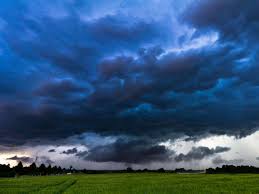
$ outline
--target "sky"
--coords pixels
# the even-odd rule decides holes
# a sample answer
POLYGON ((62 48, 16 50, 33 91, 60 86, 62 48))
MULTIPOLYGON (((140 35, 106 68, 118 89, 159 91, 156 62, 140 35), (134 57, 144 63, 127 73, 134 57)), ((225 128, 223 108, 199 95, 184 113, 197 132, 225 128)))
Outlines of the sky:
POLYGON ((32 162, 70 167, 92 169, 123 169, 127 167, 138 169, 148 168, 153 169, 161 168, 172 169, 180 167, 198 169, 220 166, 226 164, 259 166, 258 132, 259 120, 259 54, 259 0, 151 0, 147 1, 141 0, 10 0, 0 1, 0 163, 16 165, 19 160, 28 165, 32 162))

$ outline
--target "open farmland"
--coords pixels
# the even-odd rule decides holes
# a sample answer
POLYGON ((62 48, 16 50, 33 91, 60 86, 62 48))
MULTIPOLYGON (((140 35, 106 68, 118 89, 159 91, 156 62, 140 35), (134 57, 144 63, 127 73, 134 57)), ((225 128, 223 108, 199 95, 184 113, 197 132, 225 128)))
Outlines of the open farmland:
POLYGON ((69 194, 74 193, 97 194, 171 194, 192 193, 196 194, 198 193, 205 194, 224 193, 229 194, 233 193, 244 194, 259 193, 259 175, 251 175, 247 174, 239 175, 218 175, 196 174, 173 174, 165 173, 161 174, 157 173, 145 173, 139 174, 135 173, 129 174, 110 174, 88 175, 74 175, 56 176, 34 177, 6 178, 0 178, 0 193, 6 194, 31 193, 64 193, 69 194))

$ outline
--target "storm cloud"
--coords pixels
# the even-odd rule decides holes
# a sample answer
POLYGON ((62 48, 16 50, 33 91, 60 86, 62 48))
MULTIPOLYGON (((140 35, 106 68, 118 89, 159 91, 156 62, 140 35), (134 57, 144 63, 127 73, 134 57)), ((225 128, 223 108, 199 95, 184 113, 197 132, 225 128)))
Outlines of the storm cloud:
POLYGON ((164 146, 157 145, 153 145, 149 143, 144 141, 136 140, 127 141, 122 139, 118 139, 117 141, 111 144, 100 146, 95 147, 88 152, 82 152, 81 154, 77 154, 77 156, 81 157, 85 160, 89 161, 102 162, 119 162, 133 164, 149 163, 152 162, 163 161, 163 162, 171 160, 171 157, 174 152, 168 149, 164 146))
MULTIPOLYGON (((259 23, 259 1, 225 0, 179 1, 173 0, 157 1, 153 0, 147 5, 140 1, 125 1, 117 0, 109 2, 103 0, 96 2, 85 0, 76 1, 66 0, 62 1, 36 0, 32 2, 21 0, 1 2, 0 10, 0 140, 2 145, 21 145, 32 142, 40 144, 55 142, 86 133, 93 133, 105 137, 118 137, 113 143, 93 146, 87 151, 81 152, 75 148, 63 151, 64 155, 74 154, 85 160, 100 162, 146 163, 152 161, 170 161, 172 153, 158 143, 188 135, 189 139, 209 135, 233 135, 237 137, 244 137, 257 131, 259 122, 259 77, 258 55, 259 23)), ((195 147, 188 153, 177 156, 176 161, 200 160, 208 156, 227 151, 228 148, 218 147, 212 149, 205 147, 195 147)))
POLYGON ((211 148, 201 146, 199 147, 194 147, 186 154, 180 154, 174 158, 176 162, 188 161, 195 160, 201 160, 207 157, 212 156, 216 154, 226 152, 230 150, 230 148, 226 147, 222 147, 218 146, 215 148, 209 149, 211 148))

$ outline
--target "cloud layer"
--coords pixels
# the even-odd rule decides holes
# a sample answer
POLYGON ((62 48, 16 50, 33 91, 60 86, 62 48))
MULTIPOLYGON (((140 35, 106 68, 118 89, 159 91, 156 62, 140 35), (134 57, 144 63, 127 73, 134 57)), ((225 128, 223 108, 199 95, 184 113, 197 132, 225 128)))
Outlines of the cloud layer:
POLYGON ((187 162, 193 160, 201 160, 207 157, 212 156, 215 154, 220 153, 226 152, 230 150, 231 149, 227 147, 223 147, 217 146, 214 150, 214 148, 211 149, 207 147, 202 146, 198 147, 194 147, 186 154, 180 154, 174 158, 176 162, 187 161, 187 162))
POLYGON ((77 156, 82 157, 83 157, 83 159, 88 161, 103 162, 116 162, 132 164, 140 164, 152 162, 163 161, 163 162, 170 161, 173 153, 173 151, 168 150, 165 146, 155 145, 151 145, 146 142, 137 140, 133 141, 127 141, 120 139, 118 139, 115 143, 107 145, 99 146, 96 147, 92 149, 84 154, 80 154, 77 156))
MULTIPOLYGON (((105 136, 119 136, 120 138, 108 145, 96 145, 83 159, 92 161, 107 162, 145 163, 151 161, 169 160, 171 154, 159 142, 185 135, 197 137, 209 134, 224 134, 242 137, 256 131, 259 122, 258 79, 259 68, 258 63, 258 11, 259 1, 225 0, 180 1, 172 0, 159 1, 151 0, 148 6, 141 1, 123 1, 117 0, 110 2, 101 0, 97 2, 85 0, 75 1, 67 0, 61 1, 47 1, 37 0, 33 2, 19 0, 1 3, 0 14, 0 139, 3 145, 22 144, 32 141, 45 142, 62 139, 87 132, 91 132, 105 136), (216 10, 222 10, 220 16, 216 10)), ((179 156, 179 160, 199 159, 218 151, 199 147, 186 155, 179 156)), ((66 150, 64 154, 75 153, 79 150, 66 150)))

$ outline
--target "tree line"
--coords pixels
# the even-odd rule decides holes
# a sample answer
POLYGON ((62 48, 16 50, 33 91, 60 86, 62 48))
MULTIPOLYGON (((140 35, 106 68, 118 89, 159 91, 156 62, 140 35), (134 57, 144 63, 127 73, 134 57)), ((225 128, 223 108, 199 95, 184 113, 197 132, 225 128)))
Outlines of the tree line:
POLYGON ((242 166, 226 165, 221 166, 223 167, 218 167, 214 169, 212 168, 206 169, 206 173, 209 174, 215 174, 232 173, 259 173, 259 168, 252 166, 242 166))
POLYGON ((146 169, 141 169, 135 170, 130 167, 127 168, 123 170, 86 170, 88 169, 78 170, 74 169, 71 165, 69 169, 68 169, 55 166, 53 168, 51 165, 45 166, 45 164, 40 164, 42 165, 38 166, 34 163, 28 166, 23 166, 22 162, 19 162, 16 166, 12 167, 11 168, 9 164, 7 165, 3 164, 2 166, 0 163, 0 177, 12 177, 24 175, 36 176, 55 175, 75 173, 94 174, 115 173, 140 173, 153 172, 164 173, 168 172, 173 173, 197 173, 202 171, 192 170, 186 170, 183 168, 181 168, 173 170, 165 170, 164 168, 160 168, 156 170, 152 170, 145 168, 146 169))
POLYGON ((28 166, 23 166, 22 162, 19 162, 16 166, 12 167, 9 166, 11 165, 0 164, 0 177, 12 177, 24 175, 36 176, 57 175, 75 173, 95 174, 112 173, 144 173, 148 172, 169 173, 202 173, 213 174, 236 173, 259 173, 259 168, 252 166, 243 166, 225 165, 221 166, 223 167, 218 167, 214 169, 213 168, 209 168, 204 171, 205 170, 196 170, 180 168, 173 170, 166 170, 162 168, 156 170, 142 169, 135 170, 129 167, 127 169, 123 170, 88 170, 84 169, 82 170, 78 170, 74 169, 71 165, 68 169, 55 166, 52 167, 51 165, 45 166, 45 164, 42 164, 38 166, 34 163, 28 166))
POLYGON ((23 166, 22 162, 19 162, 16 166, 12 167, 9 166, 11 165, 0 164, 0 177, 12 177, 24 175, 38 176, 49 175, 55 175, 59 174, 72 173, 73 171, 72 165, 69 169, 67 169, 55 166, 53 168, 51 165, 45 166, 45 164, 40 164, 42 165, 38 166, 34 163, 28 166, 23 166))

